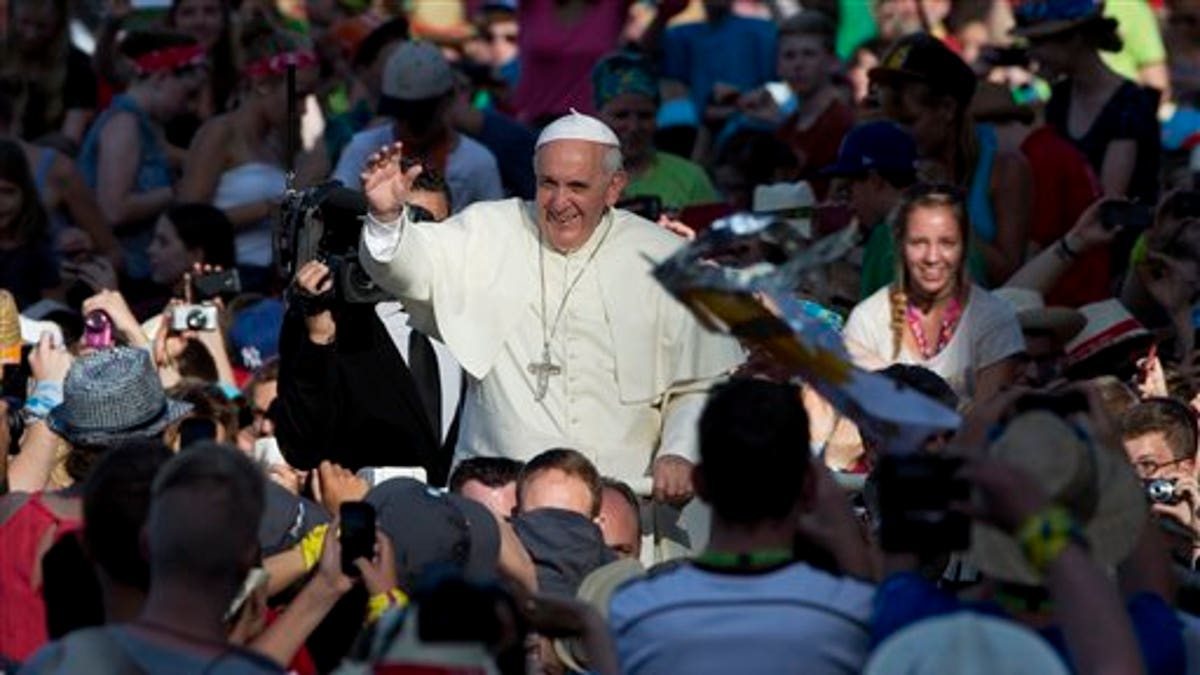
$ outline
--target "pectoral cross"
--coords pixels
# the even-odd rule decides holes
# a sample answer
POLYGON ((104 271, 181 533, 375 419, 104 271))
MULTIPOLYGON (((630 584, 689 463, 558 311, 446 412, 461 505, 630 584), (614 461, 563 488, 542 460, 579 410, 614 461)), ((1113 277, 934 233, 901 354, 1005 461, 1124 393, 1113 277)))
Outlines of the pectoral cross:
POLYGON ((550 354, 549 345, 545 345, 543 351, 541 361, 530 363, 527 368, 528 372, 537 378, 535 397, 535 401, 539 402, 543 400, 548 392, 549 381, 549 377, 561 374, 562 370, 561 366, 555 364, 551 361, 550 354))

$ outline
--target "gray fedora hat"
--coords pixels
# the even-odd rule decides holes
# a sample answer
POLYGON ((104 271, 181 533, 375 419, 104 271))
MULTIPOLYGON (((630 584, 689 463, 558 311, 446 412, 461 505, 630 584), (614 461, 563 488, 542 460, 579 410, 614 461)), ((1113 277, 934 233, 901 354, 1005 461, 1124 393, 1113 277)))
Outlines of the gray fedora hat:
POLYGON ((116 347, 95 352, 75 361, 69 369, 64 385, 64 401, 50 412, 47 421, 51 429, 72 444, 103 445, 130 438, 158 435, 171 423, 191 412, 191 404, 170 399, 166 396, 148 352, 143 349, 116 347))

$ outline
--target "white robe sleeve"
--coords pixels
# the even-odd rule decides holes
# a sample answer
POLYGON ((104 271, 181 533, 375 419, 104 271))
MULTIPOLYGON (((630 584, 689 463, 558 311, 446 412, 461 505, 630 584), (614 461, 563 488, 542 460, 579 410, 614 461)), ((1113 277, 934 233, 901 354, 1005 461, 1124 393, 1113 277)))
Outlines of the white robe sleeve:
POLYGON ((434 271, 429 263, 433 253, 427 250, 432 241, 423 243, 420 236, 415 233, 406 237, 406 232, 416 228, 408 219, 408 211, 404 208, 400 218, 389 223, 382 223, 369 214, 363 229, 361 259, 376 282, 386 289, 405 299, 409 303, 428 303, 431 299, 431 289, 434 271), (401 246, 402 239, 406 244, 401 246))

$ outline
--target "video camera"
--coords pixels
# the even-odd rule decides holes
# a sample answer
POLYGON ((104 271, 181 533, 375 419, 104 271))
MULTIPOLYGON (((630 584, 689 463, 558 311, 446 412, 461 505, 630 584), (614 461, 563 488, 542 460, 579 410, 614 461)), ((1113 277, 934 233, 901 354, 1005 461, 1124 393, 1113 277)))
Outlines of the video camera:
POLYGON ((308 189, 286 191, 280 214, 280 222, 276 230, 276 258, 281 276, 291 280, 304 264, 312 260, 318 260, 329 266, 333 277, 333 296, 337 302, 355 304, 373 304, 391 299, 389 295, 372 281, 358 260, 358 246, 367 206, 363 193, 343 187, 339 181, 331 180, 308 189))

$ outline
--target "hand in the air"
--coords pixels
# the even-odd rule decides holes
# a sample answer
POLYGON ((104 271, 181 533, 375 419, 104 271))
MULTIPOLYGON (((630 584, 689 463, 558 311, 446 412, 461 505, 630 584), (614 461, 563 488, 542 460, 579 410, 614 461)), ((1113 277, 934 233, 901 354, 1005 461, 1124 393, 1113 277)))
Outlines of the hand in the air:
POLYGON ((367 199, 369 212, 379 222, 391 222, 397 219, 411 191, 413 183, 423 170, 419 163, 404 171, 401 166, 402 154, 402 143, 394 143, 371 155, 361 176, 363 192, 367 199))

